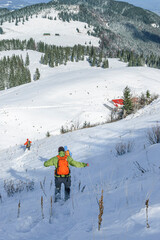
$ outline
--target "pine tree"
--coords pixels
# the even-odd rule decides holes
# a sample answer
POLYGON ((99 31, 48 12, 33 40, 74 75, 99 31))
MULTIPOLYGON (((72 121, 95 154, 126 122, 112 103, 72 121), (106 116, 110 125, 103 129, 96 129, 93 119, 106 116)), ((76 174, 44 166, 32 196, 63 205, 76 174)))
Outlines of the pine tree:
POLYGON ((127 55, 126 53, 123 58, 123 60, 126 64, 128 62, 127 55))
POLYGON ((34 75, 34 79, 35 81, 39 79, 40 77, 40 73, 38 68, 37 67, 34 75))
POLYGON ((3 34, 3 30, 0 26, 0 34, 3 34))
POLYGON ((127 115, 132 113, 133 111, 133 106, 131 98, 131 92, 128 86, 127 85, 123 92, 123 109, 124 115, 127 115))
POLYGON ((74 62, 74 60, 75 54, 73 49, 71 56, 71 61, 74 62))
POLYGON ((132 67, 133 65, 133 60, 129 60, 128 67, 132 67))
POLYGON ((151 95, 148 89, 146 92, 146 98, 149 99, 151 95))
POLYGON ((91 60, 91 65, 92 67, 96 66, 96 56, 94 54, 92 61, 91 60))
POLYGON ((18 26, 18 19, 16 17, 15 25, 18 26))
POLYGON ((44 58, 42 54, 41 56, 40 63, 43 64, 44 64, 44 58))
POLYGON ((104 60, 103 63, 102 67, 105 68, 109 68, 109 64, 108 60, 104 60))
POLYGON ((49 60, 49 66, 53 68, 54 66, 54 55, 52 53, 49 60))
POLYGON ((30 63, 28 51, 26 57, 25 62, 25 66, 29 66, 30 63))
POLYGON ((144 94, 145 93, 142 93, 139 99, 140 108, 143 108, 141 107, 145 106, 146 102, 146 98, 144 94))

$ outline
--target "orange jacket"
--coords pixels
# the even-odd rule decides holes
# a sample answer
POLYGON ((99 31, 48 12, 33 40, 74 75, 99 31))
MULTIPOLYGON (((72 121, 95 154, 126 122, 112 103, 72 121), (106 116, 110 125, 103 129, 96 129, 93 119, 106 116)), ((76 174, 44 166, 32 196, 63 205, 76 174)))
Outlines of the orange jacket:
POLYGON ((32 143, 28 138, 27 141, 23 144, 26 145, 30 142, 30 145, 32 143))

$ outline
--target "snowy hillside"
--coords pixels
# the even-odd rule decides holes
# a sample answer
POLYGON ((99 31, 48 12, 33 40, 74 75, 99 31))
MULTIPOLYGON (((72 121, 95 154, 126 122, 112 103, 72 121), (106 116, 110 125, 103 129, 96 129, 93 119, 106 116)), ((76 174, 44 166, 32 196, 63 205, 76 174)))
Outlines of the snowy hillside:
POLYGON ((13 1, 9 0, 10 1, 6 0, 1 0, 0 3, 0 7, 3 8, 14 9, 18 9, 32 4, 36 4, 42 2, 49 2, 49 0, 48 1, 46 0, 11 0, 13 1))
MULTIPOLYGON (((40 60, 43 53, 29 50, 13 50, 11 51, 0 51, 0 60, 5 56, 20 55, 25 60, 28 52, 30 62, 29 67, 32 78, 31 82, 20 86, 0 91, 0 185, 0 240, 85 240, 158 240, 160 235, 160 143, 150 145, 148 134, 153 132, 153 127, 160 127, 160 98, 143 108, 123 119, 112 123, 105 123, 111 120, 111 111, 106 106, 114 98, 122 98, 124 87, 129 86, 134 97, 149 90, 151 94, 160 94, 160 70, 146 67, 127 67, 128 64, 113 58, 109 59, 109 68, 91 67, 87 60, 76 62, 72 62, 52 68, 47 65, 40 64, 40 60), (54 203, 54 167, 44 168, 44 162, 57 154, 58 147, 66 145, 71 150, 73 159, 80 162, 88 163, 89 167, 81 168, 71 167, 71 198, 67 201, 54 203), (85 122, 98 125, 98 126, 60 134, 61 127, 82 127, 85 122), (100 230, 98 230, 99 200, 102 196, 102 190, 104 208, 100 230), (31 150, 26 152, 24 144, 28 137, 32 142, 31 150), (40 72, 40 80, 33 81, 36 67, 40 72), (47 138, 47 131, 51 136, 47 138), (121 151, 118 155, 118 146, 121 151)), ((70 23, 44 18, 45 14, 54 18, 58 15, 53 9, 49 12, 43 12, 37 16, 33 16, 23 23, 3 23, 4 34, 0 34, 0 39, 27 39, 31 38, 51 44, 66 46, 72 46, 76 44, 99 46, 99 39, 87 34, 88 30, 92 31, 92 27, 82 22, 71 21, 70 23)), ((65 194, 62 190, 62 200, 65 194)))
POLYGON ((71 23, 61 21, 57 18, 58 12, 53 9, 48 10, 44 11, 36 17, 34 14, 31 19, 29 17, 29 21, 25 21, 24 24, 20 21, 16 27, 15 22, 10 23, 6 21, 3 25, 4 34, 0 36, 0 40, 5 39, 13 39, 27 40, 32 38, 38 42, 41 41, 50 44, 60 46, 72 46, 76 44, 87 45, 99 46, 99 39, 95 37, 87 35, 87 31, 92 32, 93 26, 88 27, 88 24, 80 22, 74 21, 69 22, 71 23), (52 16, 53 20, 47 18, 52 16), (45 18, 43 17, 48 16, 45 18), (79 31, 78 33, 77 28, 79 31))
MULTIPOLYGON (((85 121, 93 124, 105 122, 110 119, 110 112, 104 105, 102 105, 115 98, 122 97, 124 88, 128 85, 131 89, 134 95, 139 95, 149 89, 151 93, 160 94, 159 86, 160 82, 159 75, 159 70, 148 68, 128 68, 125 63, 120 62, 115 59, 110 59, 110 68, 105 70, 101 68, 91 68, 88 62, 69 63, 65 66, 57 67, 53 69, 39 63, 41 55, 40 53, 32 51, 28 51, 30 59, 30 68, 33 78, 36 68, 40 68, 41 80, 7 90, 1 91, 0 98, 1 124, 0 128, 1 132, 0 148, 7 148, 16 144, 20 144, 28 137, 34 139, 44 138, 48 130, 52 135, 59 134, 62 126, 70 128, 73 125, 82 127, 85 121)), ((0 53, 0 56, 12 56, 12 54, 23 55, 24 61, 27 53, 26 51, 5 51, 0 53)))
MULTIPOLYGON (((158 240, 160 232, 160 206, 159 199, 160 177, 159 144, 149 145, 147 133, 151 127, 156 125, 160 118, 160 98, 150 105, 125 119, 117 122, 56 136, 44 137, 45 130, 54 130, 67 121, 74 119, 82 120, 82 116, 94 121, 99 120, 101 115, 105 118, 109 112, 102 106, 107 99, 121 94, 124 87, 128 84, 132 90, 138 93, 149 88, 153 92, 157 92, 159 88, 159 70, 147 68, 128 68, 120 62, 111 58, 110 63, 110 69, 91 68, 85 62, 70 64, 66 66, 50 69, 46 67, 42 68, 42 78, 38 81, 1 92, 0 100, 1 118, 1 140, 0 163, 1 174, 0 185, 0 240, 14 240, 41 239, 45 240, 64 239, 72 240, 93 239, 105 239, 114 240, 118 239, 147 240, 158 240), (89 163, 89 167, 81 169, 72 168, 72 186, 71 199, 63 204, 53 203, 51 210, 51 200, 54 196, 53 167, 47 168, 43 166, 44 161, 57 154, 57 149, 60 145, 69 147, 75 160, 89 163), (100 232, 98 230, 98 203, 103 188, 103 198, 104 210, 100 232), (116 153, 116 143, 131 144, 130 152, 119 157, 116 153), (11 196, 7 196, 7 188, 13 183, 14 187, 22 191, 11 196), (25 152, 23 144, 28 136, 33 142, 30 152, 25 152), (146 217, 146 211, 145 202, 149 198, 148 221, 146 217), (40 200, 43 195, 43 208, 40 200), (38 135, 37 131, 41 133, 40 138, 38 135), (43 186, 43 191, 40 186, 40 182, 43 186)), ((35 67, 38 65, 36 53, 29 52, 35 67)))

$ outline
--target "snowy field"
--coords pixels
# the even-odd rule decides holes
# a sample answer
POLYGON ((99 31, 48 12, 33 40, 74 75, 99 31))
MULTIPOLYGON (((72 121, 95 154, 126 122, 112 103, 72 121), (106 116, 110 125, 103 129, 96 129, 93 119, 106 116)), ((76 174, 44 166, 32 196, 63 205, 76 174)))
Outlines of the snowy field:
MULTIPOLYGON (((2 197, 0 201, 0 240, 21 240, 34 239, 52 240, 57 238, 66 240, 99 239, 117 240, 118 239, 137 240, 137 238, 146 240, 157 240, 160 233, 160 205, 159 201, 160 175, 159 144, 150 146, 146 135, 149 129, 159 121, 160 98, 150 105, 125 119, 118 122, 112 123, 61 135, 59 135, 59 130, 62 125, 79 122, 80 125, 86 120, 92 123, 104 121, 109 117, 109 110, 102 105, 111 99, 122 96, 123 90, 127 84, 135 95, 149 89, 151 93, 159 93, 160 79, 159 70, 145 67, 129 68, 123 63, 115 59, 109 59, 110 69, 92 68, 86 62, 72 63, 52 69, 39 64, 40 54, 32 51, 28 51, 30 58, 30 69, 33 75, 36 67, 40 68, 41 80, 0 92, 0 105, 1 121, 0 130, 1 134, 0 147, 0 167, 1 171, 0 188, 0 193, 2 197), (53 167, 47 168, 43 166, 44 161, 57 154, 57 147, 67 145, 71 150, 75 160, 89 163, 89 167, 82 169, 72 168, 72 186, 71 199, 62 205, 53 203, 52 210, 53 214, 50 218, 50 198, 54 196, 53 167), (20 181, 24 183, 34 181, 34 190, 28 192, 24 189, 21 193, 15 193, 13 197, 8 197, 4 188, 4 181, 12 180, 16 182, 20 181), (131 152, 117 157, 115 148, 116 144, 121 142, 126 143, 130 142, 132 146, 131 152), (102 188, 104 192, 104 211, 101 229, 98 232, 98 201, 101 196, 102 188), (26 138, 30 138, 33 142, 31 152, 26 152, 23 145, 26 138), (149 198, 149 228, 146 227, 146 216, 145 201, 149 198), (43 196, 43 204, 44 218, 42 218, 41 207, 41 196, 43 196), (40 186, 40 182, 44 183, 45 195, 40 186), (47 130, 52 134, 50 138, 45 137, 47 130), (145 170, 144 174, 139 170, 138 164, 145 170), (18 206, 19 200, 21 204, 20 211, 18 214, 18 206)), ((26 51, 13 51, 11 52, 1 52, 1 57, 5 55, 20 54, 26 59, 26 51)))
MULTIPOLYGON (((61 126, 67 127, 73 125, 82 126, 85 121, 92 123, 103 123, 110 119, 110 112, 104 105, 114 98, 122 97, 124 88, 128 85, 133 95, 139 95, 149 90, 151 94, 160 94, 160 70, 146 67, 129 68, 117 59, 109 59, 109 69, 90 67, 87 61, 75 63, 69 63, 65 66, 50 68, 39 63, 42 54, 34 51, 5 51, 0 53, 0 59, 4 56, 22 55, 24 61, 28 52, 30 60, 29 66, 32 76, 38 67, 41 75, 40 80, 0 92, 0 171, 0 240, 84 240, 159 240, 160 228, 160 144, 149 145, 147 134, 151 128, 160 122, 160 98, 144 108, 122 120, 117 122, 100 125, 96 127, 76 131, 60 135, 61 126), (67 145, 71 151, 74 160, 89 163, 89 167, 79 169, 71 167, 72 182, 71 197, 65 204, 53 203, 51 208, 51 197, 54 198, 54 167, 45 168, 43 165, 45 161, 56 155, 58 147, 67 145), (98 219, 99 209, 98 202, 101 197, 102 189, 104 210, 100 231, 98 231, 98 219), (125 144, 130 146, 130 151, 121 156, 117 155, 116 144, 125 144), (7 188, 12 184, 22 192, 15 192, 12 197, 7 195, 7 188), (25 151, 24 143, 28 137, 32 142, 31 151, 25 151), (148 220, 145 203, 149 199, 148 220), (45 137, 48 130, 52 136, 45 137), (43 209, 41 202, 43 196, 43 209)), ((39 41, 43 39, 43 33, 52 29, 48 22, 55 23, 47 19, 43 19, 44 26, 40 19, 34 19, 24 24, 25 27, 5 23, 3 27, 6 33, 0 38, 16 38, 23 39, 32 37, 39 41), (35 23, 35 34, 33 37, 33 27, 35 23)), ((83 32, 81 39, 75 29, 76 25, 66 25, 62 22, 53 34, 59 30, 62 35, 65 30, 65 41, 62 36, 57 41, 51 34, 52 44, 58 44, 62 41, 63 45, 71 44, 81 43, 95 41, 94 45, 98 44, 98 39, 90 37, 83 32)), ((77 26, 85 31, 82 23, 77 26)))
POLYGON ((31 38, 38 42, 41 41, 46 43, 49 44, 60 46, 74 46, 75 44, 99 46, 99 38, 87 35, 87 31, 93 32, 93 27, 88 27, 88 24, 86 23, 74 21, 70 21, 70 23, 59 20, 57 16, 58 12, 53 9, 48 11, 48 10, 44 11, 36 17, 34 14, 32 18, 29 18, 29 21, 25 21, 23 25, 22 22, 18 22, 18 26, 15 25, 15 22, 11 23, 7 22, 4 22, 2 27, 3 27, 4 34, 0 36, 0 40, 5 39, 13 39, 27 40, 31 38), (53 20, 50 20, 47 18, 41 18, 45 16, 53 17, 53 20), (49 33, 50 35, 45 37, 44 33, 49 33), (76 31, 77 27, 79 30, 79 32, 76 31), (58 20, 54 20, 55 16, 58 20), (59 33, 59 36, 54 35, 59 33))
MULTIPOLYGON (((103 105, 108 103, 111 99, 122 97, 124 88, 128 85, 131 89, 133 95, 139 95, 149 89, 151 93, 160 94, 160 90, 159 86, 160 82, 159 75, 159 70, 148 68, 128 68, 125 63, 120 62, 116 59, 110 59, 109 61, 110 69, 95 68, 97 67, 91 68, 87 62, 71 63, 50 69, 47 65, 41 65, 39 62, 41 54, 33 51, 28 51, 30 62, 30 70, 32 74, 32 78, 37 67, 39 68, 41 76, 40 80, 35 82, 34 81, 28 84, 7 90, 1 91, 0 96, 0 101, 1 123, 0 128, 1 134, 0 149, 20 144, 27 138, 34 140, 45 138, 47 132, 49 131, 51 135, 59 134, 62 126, 66 128, 72 125, 82 127, 85 121, 93 124, 105 122, 110 119, 110 111, 103 105)), ((24 61, 27 53, 26 51, 6 51, 0 52, 0 56, 12 56, 12 54, 23 55, 24 61)))

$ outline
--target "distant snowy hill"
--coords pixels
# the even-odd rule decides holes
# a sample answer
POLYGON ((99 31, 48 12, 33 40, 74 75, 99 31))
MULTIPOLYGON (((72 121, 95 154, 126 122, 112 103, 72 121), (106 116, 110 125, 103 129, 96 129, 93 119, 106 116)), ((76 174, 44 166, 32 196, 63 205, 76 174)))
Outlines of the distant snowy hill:
POLYGON ((65 46, 72 46, 76 44, 87 45, 99 46, 99 38, 92 36, 87 34, 88 31, 92 31, 93 27, 84 22, 72 21, 68 23, 62 21, 57 18, 58 12, 53 9, 48 9, 50 10, 42 11, 37 18, 34 14, 31 19, 23 24, 22 22, 18 23, 17 27, 14 22, 12 23, 5 22, 3 25, 3 30, 5 34, 0 34, 0 40, 5 39, 11 39, 13 38, 23 40, 32 38, 37 41, 41 41, 50 44, 65 46), (53 18, 53 20, 48 19, 43 17, 46 15, 53 18), (45 33, 50 34, 46 36, 45 33), (79 32, 76 30, 79 29, 79 32))
MULTIPOLYGON (((157 13, 160 14, 160 1, 158 0, 123 0, 124 1, 122 2, 127 2, 136 6, 141 7, 145 9, 148 9, 149 10, 157 13)), ((122 1, 122 0, 115 0, 118 1, 122 1)))
MULTIPOLYGON (((51 0, 9 0, 1 0, 0 3, 0 7, 5 7, 11 9, 19 9, 19 8, 34 4, 41 3, 46 3, 50 1, 51 0)), ((160 1, 158 0, 144 0, 146 1, 140 0, 114 0, 117 1, 127 2, 136 6, 156 12, 160 12, 160 1)))
POLYGON ((0 8, 16 9, 18 9, 29 5, 45 2, 49 2, 49 0, 9 0, 11 1, 7 0, 1 0, 0 3, 0 8))

